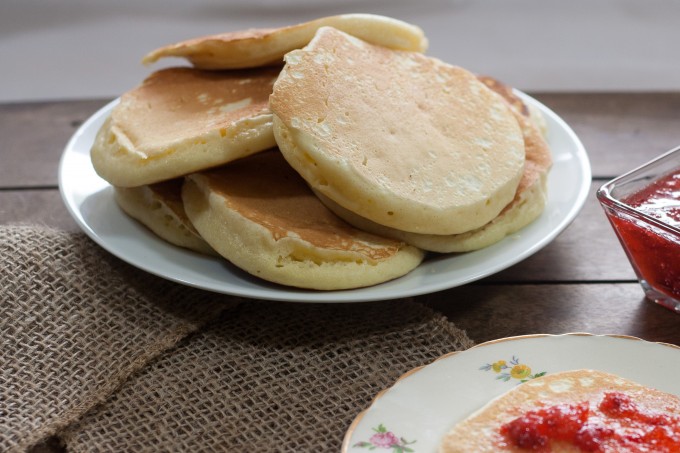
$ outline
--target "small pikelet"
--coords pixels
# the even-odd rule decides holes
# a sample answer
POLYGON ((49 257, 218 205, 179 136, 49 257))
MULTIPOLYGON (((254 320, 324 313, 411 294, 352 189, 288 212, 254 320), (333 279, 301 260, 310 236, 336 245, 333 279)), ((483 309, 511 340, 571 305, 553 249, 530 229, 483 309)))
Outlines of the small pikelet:
POLYGON ((204 254, 217 256, 216 252, 206 243, 193 226, 185 213, 181 197, 181 190, 183 182, 183 178, 179 178, 159 183, 131 188, 115 187, 115 200, 124 212, 144 225, 161 238, 175 245, 189 249, 204 254))
POLYGON ((223 164, 276 145, 272 130, 272 116, 268 106, 268 100, 273 84, 279 73, 280 68, 266 68, 236 71, 203 71, 191 68, 170 68, 154 72, 138 87, 124 94, 98 133, 91 151, 92 162, 97 174, 116 187, 132 187, 155 183, 223 164))
POLYGON ((184 185, 182 196, 186 213, 202 237, 220 254, 235 265, 251 274, 269 281, 296 287, 325 290, 349 289, 376 284, 402 276, 416 267, 423 260, 424 252, 414 247, 357 230, 334 215, 313 194, 305 183, 285 161, 277 149, 253 155, 220 168, 188 176, 184 185))
POLYGON ((299 24, 275 29, 251 29, 196 38, 163 47, 152 51, 143 58, 144 63, 152 63, 163 57, 185 57, 197 68, 208 69, 228 69, 256 67, 282 63, 283 57, 289 51, 303 47, 311 40, 317 30, 323 26, 331 26, 371 43, 394 49, 424 52, 428 43, 422 30, 418 27, 392 18, 369 14, 348 14, 325 17, 299 24))
POLYGON ((369 44, 333 28, 322 27, 307 47, 286 54, 286 64, 275 84, 270 100, 276 140, 286 160, 316 191, 349 211, 382 225, 408 232, 444 235, 463 233, 481 227, 495 218, 514 197, 524 171, 525 153, 522 130, 507 103, 468 71, 415 52, 396 51, 369 44))
POLYGON ((510 104, 517 120, 523 130, 526 158, 523 175, 514 198, 493 220, 481 227, 464 233, 449 235, 431 235, 407 232, 383 226, 348 211, 321 194, 316 193, 324 203, 339 216, 356 227, 375 234, 400 240, 425 250, 443 253, 472 251, 487 247, 520 230, 538 218, 543 211, 547 201, 547 176, 552 164, 550 150, 540 131, 535 123, 541 124, 540 117, 536 118, 537 113, 532 113, 526 105, 503 84, 497 81, 492 84, 484 82, 495 90, 499 90, 510 104))

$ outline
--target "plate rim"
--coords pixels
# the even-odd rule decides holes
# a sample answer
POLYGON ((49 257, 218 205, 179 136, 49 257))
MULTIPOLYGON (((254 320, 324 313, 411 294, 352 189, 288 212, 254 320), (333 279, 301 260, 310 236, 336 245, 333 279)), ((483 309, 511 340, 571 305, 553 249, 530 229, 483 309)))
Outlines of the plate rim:
POLYGON ((592 180, 591 164, 585 147, 574 131, 563 119, 544 104, 519 90, 515 90, 516 94, 539 109, 546 116, 558 126, 559 133, 565 135, 568 146, 569 154, 575 158, 578 178, 582 178, 582 183, 574 195, 572 204, 568 206, 560 221, 511 258, 506 257, 499 264, 489 263, 492 270, 483 272, 475 271, 466 275, 454 276, 455 283, 451 284, 445 279, 430 281, 425 285, 413 285, 407 288, 397 288, 390 291, 362 291, 381 285, 376 285, 368 287, 334 291, 317 291, 290 287, 284 287, 280 291, 262 286, 240 288, 237 282, 231 282, 228 287, 221 286, 212 278, 204 282, 158 270, 125 253, 110 245, 89 225, 65 188, 65 168, 64 161, 73 154, 81 154, 79 141, 85 133, 92 133, 92 123, 98 121, 120 101, 120 97, 114 99, 102 106, 81 125, 71 137, 65 147, 59 162, 59 188, 61 197, 69 212, 79 226, 97 245, 125 262, 153 275, 184 285, 221 294, 253 299, 302 303, 356 303, 407 298, 437 292, 465 285, 502 271, 528 258, 549 244, 571 224, 582 209, 588 197, 592 180))
POLYGON ((377 401, 404 379, 417 373, 441 360, 445 360, 457 355, 462 354, 475 349, 500 343, 535 338, 558 337, 602 337, 622 339, 626 340, 639 341, 680 350, 680 346, 670 343, 649 341, 639 337, 625 334, 596 334, 585 332, 567 332, 569 333, 555 334, 541 333, 520 335, 500 338, 483 342, 461 351, 453 351, 446 353, 423 365, 418 366, 407 371, 398 377, 392 384, 376 393, 366 408, 357 414, 350 424, 344 435, 340 453, 348 453, 350 440, 356 429, 364 417, 373 407, 377 401))

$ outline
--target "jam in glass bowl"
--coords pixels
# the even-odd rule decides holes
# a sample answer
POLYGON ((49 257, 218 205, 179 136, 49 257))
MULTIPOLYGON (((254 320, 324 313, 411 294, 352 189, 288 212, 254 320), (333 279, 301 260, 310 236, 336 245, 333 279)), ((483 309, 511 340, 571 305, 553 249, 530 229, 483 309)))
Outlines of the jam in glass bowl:
POLYGON ((608 182, 598 190, 597 197, 605 212, 633 267, 646 296, 650 299, 680 314, 680 146, 662 155, 646 164, 608 182))

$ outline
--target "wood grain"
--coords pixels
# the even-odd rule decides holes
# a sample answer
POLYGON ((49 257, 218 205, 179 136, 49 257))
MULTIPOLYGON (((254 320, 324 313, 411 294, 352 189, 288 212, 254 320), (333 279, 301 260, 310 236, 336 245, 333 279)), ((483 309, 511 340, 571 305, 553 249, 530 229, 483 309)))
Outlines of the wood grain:
POLYGON ((593 176, 597 178, 610 178, 621 174, 646 162, 668 150, 680 145, 680 131, 678 119, 680 115, 680 93, 558 93, 532 93, 534 97, 553 110, 571 126, 584 144, 591 161, 593 176))
POLYGON ((79 231, 78 226, 68 212, 57 190, 30 190, 0 191, 0 224, 36 224, 48 226, 68 231, 79 231))
POLYGON ((107 102, 103 100, 90 101, 47 102, 41 103, 0 104, 0 131, 1 143, 0 188, 57 186, 57 170, 60 157, 70 137, 84 121, 107 102))
POLYGON ((465 329, 469 337, 479 342, 510 336, 540 333, 558 334, 572 332, 587 332, 595 334, 622 334, 636 336, 647 340, 680 344, 680 316, 673 312, 646 299, 638 283, 620 284, 575 284, 541 285, 470 285, 416 298, 432 308, 444 314, 460 328, 465 329))

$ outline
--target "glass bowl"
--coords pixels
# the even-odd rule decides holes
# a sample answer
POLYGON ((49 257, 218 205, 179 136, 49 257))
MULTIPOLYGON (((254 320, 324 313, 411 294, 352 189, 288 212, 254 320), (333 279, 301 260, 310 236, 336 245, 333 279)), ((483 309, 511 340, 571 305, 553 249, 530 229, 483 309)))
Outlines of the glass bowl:
POLYGON ((597 192, 597 197, 621 243, 644 291, 648 298, 680 314, 680 146, 635 169, 604 184, 597 192))

